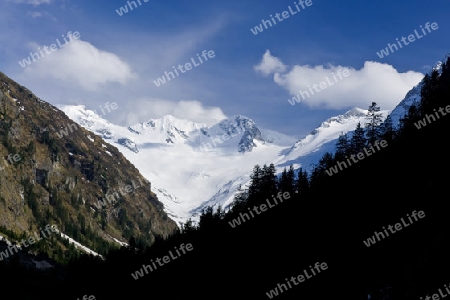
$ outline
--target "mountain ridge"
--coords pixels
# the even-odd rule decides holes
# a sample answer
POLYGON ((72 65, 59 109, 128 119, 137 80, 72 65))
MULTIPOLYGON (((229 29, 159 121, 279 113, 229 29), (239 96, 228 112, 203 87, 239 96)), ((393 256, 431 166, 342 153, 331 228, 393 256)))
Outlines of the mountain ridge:
MULTIPOLYGON (((238 114, 222 120, 209 127, 193 122, 197 127, 178 124, 185 136, 180 137, 179 131, 172 133, 173 141, 159 139, 158 147, 163 147, 169 152, 160 155, 166 155, 171 152, 185 151, 185 161, 194 161, 201 157, 205 166, 209 165, 206 161, 226 157, 233 158, 226 163, 235 165, 237 153, 253 156, 257 152, 263 154, 259 160, 254 160, 255 164, 274 163, 279 174, 284 167, 293 165, 295 169, 301 168, 309 172, 326 152, 334 153, 336 142, 340 134, 347 134, 350 138, 358 122, 364 127, 368 110, 355 107, 342 114, 331 117, 321 123, 308 134, 298 140, 276 132, 261 128, 250 118, 238 114), (263 152, 271 146, 278 147, 278 150, 270 154, 263 152), (179 150, 166 147, 175 144, 179 146, 179 150)), ((202 185, 209 185, 213 187, 197 193, 187 189, 174 188, 175 184, 167 184, 171 179, 157 181, 156 174, 151 175, 147 172, 143 172, 156 183, 155 190, 159 197, 165 204, 165 208, 178 223, 182 223, 191 217, 195 219, 203 209, 210 205, 228 207, 232 203, 237 190, 249 184, 249 174, 253 166, 248 165, 248 171, 223 173, 223 180, 208 180, 214 177, 214 164, 210 164, 210 168, 202 168, 201 160, 191 165, 191 172, 186 171, 184 177, 179 175, 179 179, 195 187, 202 185), (178 208, 188 202, 193 205, 185 205, 181 214, 178 208), (194 193, 192 197, 187 196, 187 193, 194 193)), ((410 106, 420 103, 421 88, 424 80, 412 88, 392 111, 386 110, 381 110, 383 121, 389 115, 394 126, 398 127, 401 119, 407 112, 410 106)), ((130 155, 139 155, 137 150, 145 145, 149 147, 156 146, 141 139, 140 142, 129 137, 122 137, 118 143, 136 154, 124 154, 132 160, 130 155)), ((180 119, 171 116, 161 118, 167 122, 181 122, 180 119)), ((438 62, 432 69, 441 70, 441 66, 438 62)), ((158 156, 149 152, 148 155, 152 155, 155 160, 158 156)), ((243 168, 241 164, 236 164, 237 169, 243 168)), ((192 121, 184 120, 185 124, 192 121)), ((151 120, 147 123, 156 121, 151 120)))
MULTIPOLYGON (((47 224, 56 224, 62 233, 96 252, 104 254, 108 247, 112 247, 126 241, 132 236, 150 245, 157 236, 169 236, 176 228, 176 224, 164 213, 162 204, 151 191, 150 184, 116 147, 108 144, 100 137, 93 134, 77 124, 58 108, 40 99, 26 88, 0 73, 0 149, 2 170, 0 174, 0 212, 2 216, 0 225, 14 233, 13 239, 20 234, 28 234, 47 224), (122 194, 112 206, 101 209, 96 208, 94 204, 97 200, 105 198, 108 193, 115 192, 127 185, 132 179, 143 181, 144 185, 128 194, 122 194), (14 157, 18 155, 18 161, 9 162, 7 157, 14 157), (58 134, 64 129, 66 134, 58 134)), ((51 246, 67 249, 63 242, 59 240, 51 246)), ((10 238, 9 232, 2 232, 10 238)), ((64 254, 57 259, 64 260, 64 254)))
MULTIPOLYGON (((121 127, 105 121, 98 126, 87 120, 80 120, 80 124, 91 124, 90 129, 110 140, 121 148, 129 159, 144 170, 144 163, 138 156, 151 155, 153 159, 157 159, 157 153, 167 156, 167 151, 184 151, 183 156, 189 160, 197 158, 200 163, 191 166, 191 170, 182 178, 186 185, 191 184, 196 186, 208 183, 213 176, 212 171, 200 165, 208 159, 215 160, 217 156, 234 157, 241 155, 255 156, 252 152, 267 149, 271 145, 279 149, 267 157, 266 163, 274 162, 279 169, 292 163, 296 168, 317 162, 325 151, 331 151, 334 147, 334 143, 340 134, 353 131, 358 122, 363 122, 368 111, 358 108, 354 108, 341 115, 332 117, 324 121, 303 138, 298 140, 274 131, 259 128, 253 120, 243 115, 234 115, 209 127, 187 120, 178 119, 172 116, 155 119, 127 127, 133 129, 128 131, 121 127), (174 143, 165 140, 158 136, 159 132, 166 134, 168 128, 179 128, 186 136, 181 138, 175 131, 173 135, 174 143), (156 149, 162 149, 166 152, 151 152, 156 149), (171 122, 178 122, 178 126, 172 126, 171 122), (165 123, 164 128, 157 125, 165 123), (108 124, 105 129, 101 124, 108 124), (318 151, 322 146, 324 151, 318 151)), ((208 205, 216 206, 221 205, 227 207, 231 204, 237 189, 248 184, 250 171, 237 173, 236 176, 227 174, 225 178, 214 184, 209 197, 203 197, 202 201, 196 200, 197 205, 189 205, 181 215, 177 207, 188 201, 179 197, 184 193, 172 193, 170 187, 163 182, 158 180, 156 174, 147 176, 153 183, 153 189, 164 204, 167 213, 180 224, 193 216, 194 222, 200 211, 208 205)), ((67 112, 75 120, 81 116, 88 116, 84 113, 75 113, 73 109, 67 106, 58 106, 67 112)), ((254 160, 254 164, 261 164, 260 158, 254 160)), ((389 111, 382 111, 384 118, 389 111)), ((252 170, 252 165, 248 164, 248 170, 252 170)), ((150 173, 143 170, 143 174, 150 173)))

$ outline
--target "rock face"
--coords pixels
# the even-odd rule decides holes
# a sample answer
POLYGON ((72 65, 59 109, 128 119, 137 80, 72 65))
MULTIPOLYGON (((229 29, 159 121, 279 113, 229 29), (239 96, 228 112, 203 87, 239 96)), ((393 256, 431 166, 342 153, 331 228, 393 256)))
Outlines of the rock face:
POLYGON ((59 109, 40 99, 27 89, 0 73, 0 234, 3 227, 18 234, 29 233, 46 224, 55 224, 64 233, 96 250, 93 240, 98 239, 114 243, 112 238, 127 242, 131 236, 151 243, 157 235, 166 237, 178 227, 163 211, 163 206, 151 191, 149 182, 139 172, 115 147, 108 144, 101 138, 88 131, 72 121, 59 109), (106 204, 98 206, 98 201, 106 204))

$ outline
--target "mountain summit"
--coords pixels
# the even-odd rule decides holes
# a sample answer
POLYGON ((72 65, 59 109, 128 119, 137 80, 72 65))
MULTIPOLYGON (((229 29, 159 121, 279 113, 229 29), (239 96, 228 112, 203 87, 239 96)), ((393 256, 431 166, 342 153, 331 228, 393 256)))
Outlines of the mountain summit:
MULTIPOLYGON (((307 171, 327 152, 334 153, 337 139, 342 133, 351 136, 358 123, 365 125, 368 111, 364 109, 354 108, 341 115, 327 119, 307 135, 298 140, 280 133, 259 127, 252 119, 241 115, 236 115, 223 120, 212 126, 181 119, 169 115, 143 123, 136 124, 127 128, 112 124, 89 112, 83 106, 58 106, 73 119, 116 146, 128 159, 136 165, 145 177, 153 183, 152 188, 164 204, 165 210, 177 223, 184 222, 191 217, 195 219, 205 207, 221 205, 225 207, 231 204, 237 191, 248 184, 250 172, 255 164, 274 163, 279 173, 285 167, 293 165, 296 170, 300 167, 307 171)), ((407 112, 411 105, 419 103, 422 82, 409 91, 405 97, 392 112, 386 110, 380 111, 384 120, 389 114, 394 126, 398 126, 400 120, 407 112)), ((440 65, 434 67, 439 71, 440 65)))
POLYGON ((126 127, 113 124, 101 118, 92 111, 87 110, 84 106, 57 105, 74 120, 86 128, 101 136, 110 143, 115 145, 141 172, 146 178, 152 182, 152 190, 164 204, 164 208, 170 217, 179 223, 184 222, 192 216, 191 211, 212 197, 225 182, 245 174, 256 164, 262 160, 271 161, 282 150, 294 143, 296 139, 277 132, 258 127, 252 119, 241 115, 236 115, 221 121, 214 125, 209 127, 203 124, 177 118, 170 115, 126 127))

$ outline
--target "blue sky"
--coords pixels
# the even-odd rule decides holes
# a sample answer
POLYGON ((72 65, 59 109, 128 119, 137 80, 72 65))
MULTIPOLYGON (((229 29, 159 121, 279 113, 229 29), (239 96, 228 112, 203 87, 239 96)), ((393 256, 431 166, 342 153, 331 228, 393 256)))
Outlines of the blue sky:
POLYGON ((110 121, 126 125, 169 114, 199 122, 212 124, 227 116, 239 114, 253 118, 260 126, 301 138, 327 118, 340 114, 354 107, 367 108, 373 100, 379 103, 382 109, 392 109, 435 63, 450 52, 450 42, 448 38, 450 4, 449 0, 436 0, 429 4, 418 0, 378 1, 351 1, 313 0, 303 8, 297 1, 284 0, 236 1, 141 1, 131 10, 126 1, 116 0, 3 0, 0 5, 0 23, 2 30, 0 37, 0 71, 28 88, 43 99, 53 104, 84 104, 88 109, 98 109, 107 102, 117 102, 118 108, 105 116, 110 121), (153 82, 176 66, 188 64, 192 59, 199 65, 158 86, 153 82), (23 68, 18 62, 29 57, 30 53, 56 43, 57 38, 62 45, 23 68), (398 48, 381 57, 376 53, 401 39, 413 34, 416 29, 420 37, 398 48), (279 21, 255 35, 250 29, 286 10, 288 17, 279 21), (324 84, 292 106, 288 100, 317 83, 326 82, 326 78, 334 84, 324 84), (200 64, 196 56, 204 51, 214 51, 214 56, 200 64), (80 35, 65 45, 62 35, 66 37, 69 31, 80 35), (436 26, 424 35, 421 29, 428 22, 436 26), (350 76, 333 79, 333 75, 346 70, 350 76), (115 11, 125 6, 129 10, 121 16, 115 11), (294 1, 301 10, 296 12, 294 1), (289 13, 289 5, 295 13, 289 13))

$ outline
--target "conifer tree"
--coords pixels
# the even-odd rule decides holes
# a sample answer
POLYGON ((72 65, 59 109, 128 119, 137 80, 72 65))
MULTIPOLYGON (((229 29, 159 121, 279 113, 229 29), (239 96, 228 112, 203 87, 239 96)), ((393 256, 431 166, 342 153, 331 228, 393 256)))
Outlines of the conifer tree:
POLYGON ((448 104, 448 101, 444 101, 448 99, 449 99, 450 95, 450 54, 442 65, 442 72, 440 78, 440 86, 442 90, 441 94, 442 98, 439 102, 439 106, 443 106, 448 104))
POLYGON ((388 143, 394 140, 396 136, 396 131, 394 128, 391 116, 389 115, 381 125, 380 131, 381 133, 381 138, 387 141, 388 143))
POLYGON ((278 189, 278 182, 276 174, 276 169, 273 163, 272 163, 268 166, 265 164, 262 169, 262 185, 261 190, 262 194, 261 196, 265 198, 265 197, 269 195, 276 194, 278 189))
POLYGON ((294 169, 292 165, 290 165, 287 175, 288 181, 290 185, 288 190, 287 191, 292 194, 295 190, 295 173, 294 169))
POLYGON ((437 108, 439 101, 439 93, 440 89, 439 78, 439 73, 437 70, 433 70, 430 74, 426 74, 423 80, 423 84, 421 90, 421 98, 420 107, 419 107, 421 115, 432 112, 434 108, 437 108))
POLYGON ((350 147, 350 143, 346 134, 342 133, 339 137, 337 142, 336 145, 335 160, 338 161, 342 161, 345 157, 345 156, 349 154, 350 147))
POLYGON ((326 152, 319 161, 318 163, 312 171, 310 185, 312 189, 316 190, 324 178, 326 178, 330 176, 326 175, 325 170, 333 166, 335 162, 335 161, 332 154, 328 152, 326 152))
POLYGON ((350 142, 350 154, 355 154, 359 152, 364 148, 366 144, 365 131, 361 126, 361 122, 358 122, 357 126, 354 132, 350 142))
POLYGON ((261 192, 262 183, 263 177, 263 172, 260 166, 259 165, 255 165, 253 169, 251 176, 250 174, 251 182, 248 191, 248 196, 247 198, 249 202, 253 202, 259 195, 261 192))
POLYGON ((191 234, 197 230, 197 226, 194 223, 190 217, 185 223, 181 225, 182 229, 181 232, 187 235, 191 234))
POLYGON ((304 168, 300 168, 298 172, 298 174, 296 182, 296 190, 300 195, 304 195, 308 194, 309 190, 309 183, 308 176, 307 172, 302 169, 304 168))
POLYGON ((293 167, 291 164, 288 171, 285 167, 281 175, 279 186, 280 190, 284 192, 288 192, 292 195, 294 191, 295 180, 295 176, 293 167))
POLYGON ((238 192, 234 197, 234 200, 229 211, 227 213, 225 217, 230 218, 232 219, 238 215, 242 212, 246 212, 246 209, 248 201, 248 190, 238 192))
POLYGON ((364 125, 367 129, 367 134, 368 142, 373 145, 376 140, 380 137, 379 125, 382 123, 383 119, 382 115, 383 114, 379 113, 381 107, 377 106, 376 102, 372 102, 368 109, 368 112, 365 119, 369 121, 364 125))
POLYGON ((407 114, 402 118, 400 118, 400 124, 399 128, 398 133, 401 137, 405 137, 411 135, 415 135, 417 129, 414 125, 415 122, 421 118, 420 108, 419 108, 415 105, 411 105, 408 110, 407 114))
POLYGON ((203 209, 199 219, 198 228, 202 231, 208 233, 212 233, 217 234, 221 226, 221 221, 224 217, 224 213, 220 205, 218 207, 215 213, 214 210, 212 206, 209 206, 204 209, 203 209))

